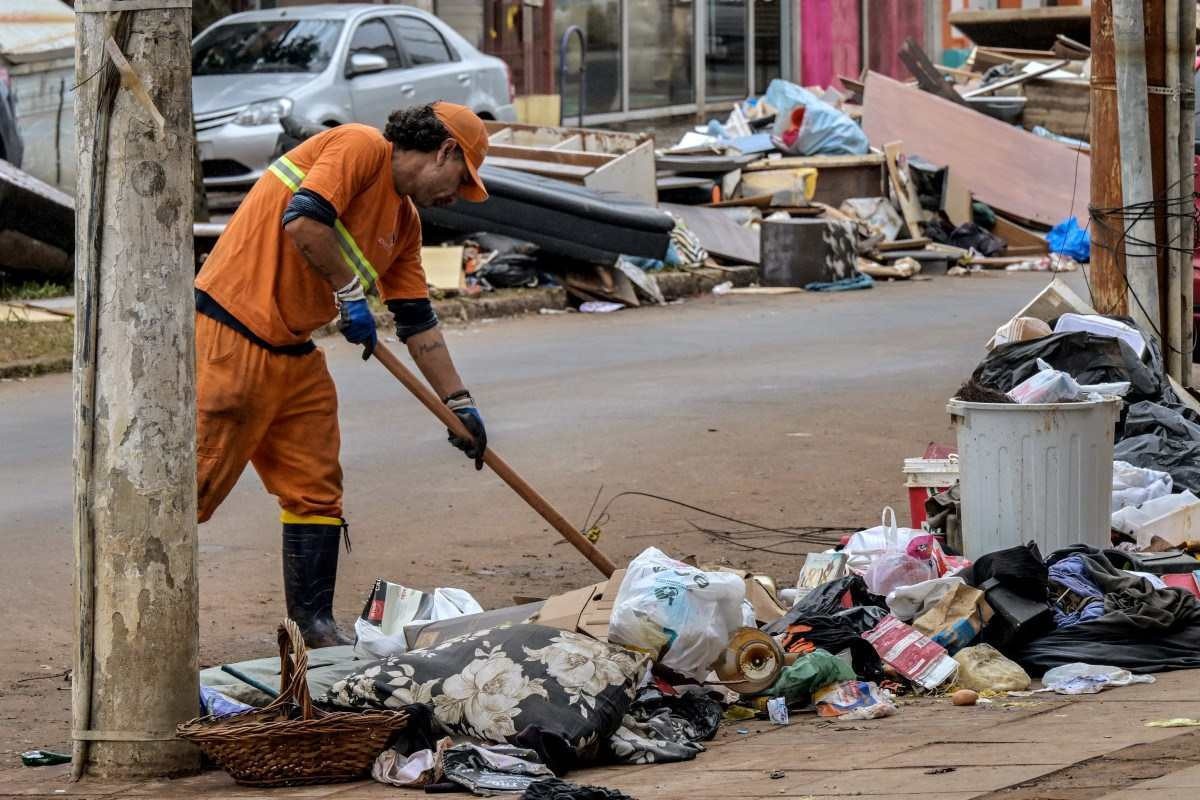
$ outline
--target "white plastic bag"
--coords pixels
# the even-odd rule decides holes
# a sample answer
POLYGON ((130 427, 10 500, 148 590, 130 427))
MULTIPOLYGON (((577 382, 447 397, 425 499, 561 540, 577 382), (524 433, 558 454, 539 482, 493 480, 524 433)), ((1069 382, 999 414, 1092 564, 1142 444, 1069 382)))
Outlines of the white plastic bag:
POLYGON ((930 562, 912 557, 905 551, 909 543, 916 535, 927 535, 920 530, 902 538, 895 524, 895 511, 888 506, 883 513, 883 549, 872 557, 863 575, 868 590, 875 594, 885 596, 897 587, 914 585, 939 577, 936 567, 930 562))
POLYGON ((1123 508, 1131 506, 1137 506, 1160 497, 1170 495, 1173 490, 1173 479, 1169 473, 1138 467, 1123 461, 1113 461, 1113 482, 1111 504, 1111 510, 1114 514, 1123 508))
POLYGON ((1055 369, 1039 357, 1036 362, 1039 371, 1012 389, 1007 393, 1009 398, 1020 404, 1054 403, 1084 399, 1091 401, 1099 400, 1106 396, 1125 396, 1131 388, 1130 382, 1117 382, 1087 385, 1078 384, 1070 374, 1055 369))
MULTIPOLYGON (((354 652, 364 659, 384 658, 405 653, 409 649, 403 626, 390 635, 377 626, 360 617, 355 622, 356 643, 354 652)), ((429 616, 408 621, 404 625, 420 624, 479 613, 484 610, 469 592, 455 588, 438 588, 433 591, 429 616)))
POLYGON ((890 507, 886 507, 881 514, 881 525, 861 531, 851 536, 842 551, 848 555, 847 565, 850 571, 862 575, 873 561, 889 549, 889 540, 894 539, 897 548, 903 551, 912 538, 925 534, 923 530, 897 527, 895 511, 890 507))
POLYGON ((1043 688, 1036 691, 1041 692, 1051 691, 1065 695, 1094 694, 1106 688, 1124 686, 1136 683, 1154 683, 1155 677, 1148 675, 1135 675, 1128 671, 1117 667, 1102 665, 1092 665, 1081 662, 1074 662, 1050 669, 1042 677, 1043 688))
POLYGON ((963 577, 949 576, 924 581, 916 584, 899 586, 895 588, 886 595, 886 602, 893 615, 905 622, 909 622, 923 614, 932 607, 956 586, 965 583, 963 577))
POLYGON ((608 637, 610 642, 650 653, 664 665, 690 678, 703 679, 728 642, 733 632, 743 624, 744 580, 733 573, 705 572, 669 557, 657 548, 649 547, 631 561, 614 602, 608 637))

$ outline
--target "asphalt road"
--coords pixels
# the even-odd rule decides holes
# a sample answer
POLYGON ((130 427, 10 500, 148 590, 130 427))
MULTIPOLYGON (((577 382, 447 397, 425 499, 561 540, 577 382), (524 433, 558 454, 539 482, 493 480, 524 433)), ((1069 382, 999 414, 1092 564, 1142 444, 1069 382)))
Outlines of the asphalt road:
MULTIPOLYGON (((573 521, 582 524, 601 486, 606 498, 625 489, 658 493, 765 526, 869 526, 890 503, 904 516, 902 458, 920 455, 929 441, 953 442, 944 402, 971 372, 989 335, 1051 279, 1046 274, 996 274, 887 285, 848 294, 701 298, 674 306, 601 315, 538 316, 451 328, 447 336, 461 372, 481 405, 492 444, 573 521)), ((336 607, 345 622, 356 616, 376 576, 420 587, 453 586, 471 590, 487 608, 509 603, 513 595, 540 596, 590 583, 598 575, 491 473, 477 473, 445 440, 445 431, 377 364, 360 362, 355 347, 327 338, 325 345, 340 392, 345 478, 354 552, 343 558, 336 607)), ((0 765, 28 746, 60 745, 66 736, 66 682, 51 676, 69 667, 72 622, 71 475, 71 389, 69 375, 0 383, 0 593, 6 656, 0 664, 0 765)), ((280 584, 278 511, 250 469, 229 499, 200 533, 202 659, 206 664, 272 653, 275 625, 284 613, 280 584)), ((729 531, 738 525, 652 500, 624 497, 611 507, 599 546, 620 564, 647 546, 753 568, 789 585, 803 560, 795 556, 740 550, 696 532, 692 524, 729 531)), ((774 539, 753 542, 797 553, 813 547, 774 539)))

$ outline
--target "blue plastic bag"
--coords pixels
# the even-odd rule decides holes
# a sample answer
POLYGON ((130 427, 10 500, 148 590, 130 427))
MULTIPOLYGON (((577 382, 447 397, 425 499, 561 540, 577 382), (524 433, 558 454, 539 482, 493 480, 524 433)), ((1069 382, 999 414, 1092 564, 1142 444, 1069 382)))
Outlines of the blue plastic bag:
POLYGON ((805 106, 805 113, 796 148, 801 155, 831 154, 843 154, 860 155, 869 152, 869 143, 861 127, 846 114, 821 100, 817 96, 796 84, 780 79, 774 79, 769 85, 763 100, 776 109, 777 115, 773 131, 776 136, 781 136, 790 124, 791 111, 798 105, 805 106))
POLYGON ((1070 217, 1057 225, 1047 234, 1046 239, 1051 253, 1060 253, 1068 256, 1079 262, 1088 262, 1090 258, 1090 241, 1087 232, 1081 228, 1074 217, 1070 217))

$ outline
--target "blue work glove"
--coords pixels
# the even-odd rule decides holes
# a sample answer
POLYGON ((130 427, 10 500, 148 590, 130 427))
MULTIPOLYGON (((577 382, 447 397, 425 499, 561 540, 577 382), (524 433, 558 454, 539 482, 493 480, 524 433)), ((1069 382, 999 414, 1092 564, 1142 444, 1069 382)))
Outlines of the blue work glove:
POLYGON ((377 335, 375 321, 362 288, 357 279, 336 292, 336 297, 339 308, 339 319, 338 328, 350 343, 363 345, 363 361, 370 359, 377 342, 377 335))
POLYGON ((469 392, 463 390, 445 398, 446 405, 455 413, 471 435, 472 439, 468 440, 460 437, 448 430, 448 441, 455 447, 461 450, 470 458, 475 460, 476 471, 482 470, 484 453, 487 445, 487 436, 482 418, 469 392))

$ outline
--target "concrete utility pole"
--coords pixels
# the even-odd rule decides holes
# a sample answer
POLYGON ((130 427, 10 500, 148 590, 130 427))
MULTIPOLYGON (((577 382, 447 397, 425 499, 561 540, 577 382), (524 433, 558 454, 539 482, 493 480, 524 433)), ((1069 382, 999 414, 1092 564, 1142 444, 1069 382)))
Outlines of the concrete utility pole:
POLYGON ((1126 215, 1124 248, 1126 277, 1129 291, 1128 312, 1148 336, 1162 331, 1158 267, 1154 208, 1146 205, 1154 200, 1154 191, 1145 40, 1146 30, 1142 0, 1113 0, 1119 143, 1123 206, 1143 206, 1143 210, 1126 215))
POLYGON ((73 695, 74 777, 147 777, 186 773, 198 768, 198 751, 173 737, 175 724, 198 713, 198 621, 195 456, 192 125, 190 79, 191 0, 76 0, 77 71, 76 129, 79 172, 76 204, 75 465, 75 534, 78 612, 73 695))

